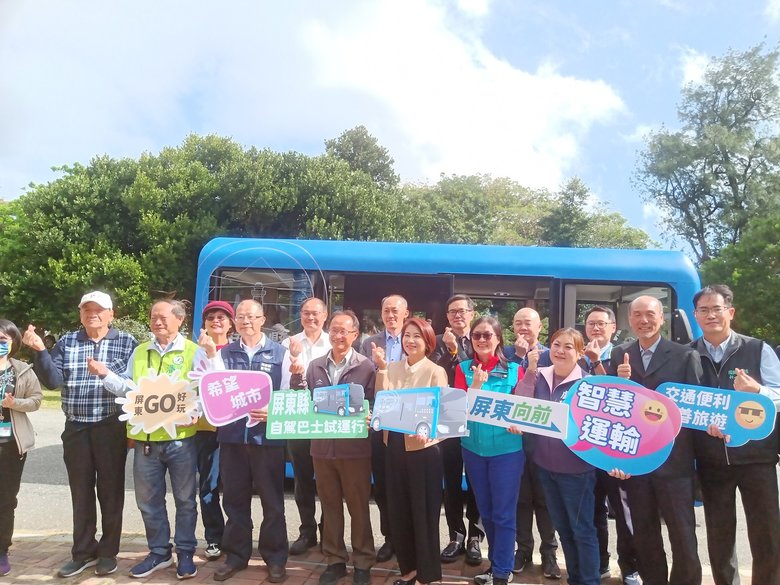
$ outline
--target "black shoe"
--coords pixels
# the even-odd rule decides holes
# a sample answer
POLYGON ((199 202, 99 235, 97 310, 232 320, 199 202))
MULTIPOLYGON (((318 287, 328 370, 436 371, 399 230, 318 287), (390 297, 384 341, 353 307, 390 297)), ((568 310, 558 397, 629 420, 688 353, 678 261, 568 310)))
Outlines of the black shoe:
POLYGON ((466 548, 466 556, 465 560, 466 564, 473 566, 479 566, 482 562, 482 554, 481 552, 479 538, 473 537, 468 540, 466 548))
POLYGON ((381 546, 377 552, 376 557, 376 562, 380 563, 389 561, 394 555, 394 550, 392 545, 389 541, 385 541, 385 543, 381 546))
POLYGON ((361 569, 355 568, 353 572, 353 585, 370 585, 371 580, 371 576, 370 569, 361 569))
POLYGON ((243 569, 243 568, 238 567, 231 565, 226 562, 216 568, 213 575, 213 579, 216 581, 224 581, 228 579, 243 569))
POLYGON ((308 537, 300 535, 297 540, 293 542, 289 549, 289 553, 294 556, 301 555, 305 553, 310 549, 317 546, 317 541, 316 536, 312 537, 308 537))
POLYGON ((415 585, 416 581, 416 577, 414 577, 408 580, 398 579, 394 581, 393 580, 393 585, 415 585))
POLYGON ((285 567, 281 565, 269 565, 268 568, 269 575, 268 582, 273 583, 280 583, 286 580, 287 576, 285 567))
POLYGON ((532 557, 524 555, 518 551, 515 556, 514 567, 513 565, 512 573, 519 574, 531 568, 533 564, 532 557))
POLYGON ((561 572, 555 557, 547 557, 542 560, 542 569, 544 577, 554 579, 561 579, 561 572))
POLYGON ((319 585, 335 585, 341 578, 345 577, 347 573, 346 564, 344 563, 335 563, 327 566, 326 570, 319 576, 319 585))
POLYGON ((465 548, 462 541, 462 536, 459 536, 461 540, 451 540, 449 543, 441 553, 441 562, 446 564, 455 562, 459 556, 465 554, 465 548))

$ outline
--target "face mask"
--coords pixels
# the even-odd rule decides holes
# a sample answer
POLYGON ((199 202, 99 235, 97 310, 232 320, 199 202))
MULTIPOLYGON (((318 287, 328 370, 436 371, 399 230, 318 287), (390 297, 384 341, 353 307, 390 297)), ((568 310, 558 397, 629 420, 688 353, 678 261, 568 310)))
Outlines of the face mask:
POLYGON ((8 341, 0 341, 0 358, 9 354, 11 350, 12 342, 8 341))

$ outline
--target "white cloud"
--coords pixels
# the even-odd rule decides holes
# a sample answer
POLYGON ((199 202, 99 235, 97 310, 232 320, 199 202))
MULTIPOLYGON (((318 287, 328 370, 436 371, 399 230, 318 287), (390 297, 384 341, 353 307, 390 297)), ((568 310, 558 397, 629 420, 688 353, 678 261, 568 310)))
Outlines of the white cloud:
POLYGON ((680 56, 680 67, 682 71, 682 86, 691 83, 697 83, 702 81, 705 72, 710 60, 708 56, 689 47, 685 47, 680 56))
MULTIPOLYGON (((24 184, 54 179, 49 166, 88 160, 96 154, 137 157, 142 151, 178 144, 189 131, 231 136, 243 144, 314 153, 323 152, 323 140, 362 123, 392 152, 404 180, 436 179, 440 173, 484 172, 513 177, 529 186, 556 188, 575 166, 588 133, 595 124, 607 123, 625 110, 621 99, 607 83, 561 75, 552 64, 527 72, 493 55, 479 40, 479 23, 450 22, 445 5, 435 0, 380 0, 370 3, 353 0, 331 3, 308 0, 292 3, 129 0, 111 2, 63 0, 38 1, 8 0, 0 4, 0 199, 17 196, 24 184)), ((457 0, 457 8, 466 17, 478 17, 490 10, 490 0, 457 0)))
POLYGON ((780 18, 780 0, 768 0, 765 9, 765 13, 772 23, 776 23, 780 18))
POLYGON ((640 143, 644 141, 647 136, 657 128, 656 126, 649 124, 638 124, 630 134, 620 134, 626 142, 633 143, 640 143))

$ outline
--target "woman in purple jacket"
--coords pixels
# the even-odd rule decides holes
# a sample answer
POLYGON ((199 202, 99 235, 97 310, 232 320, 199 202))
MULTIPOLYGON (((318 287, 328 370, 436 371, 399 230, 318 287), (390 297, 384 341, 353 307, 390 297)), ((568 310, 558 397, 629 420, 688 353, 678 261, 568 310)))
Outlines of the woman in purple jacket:
MULTIPOLYGON (((539 435, 526 435, 526 443, 530 443, 530 457, 538 466, 548 508, 556 530, 560 534, 570 585, 596 585, 600 583, 598 542, 596 529, 593 521, 595 470, 566 447, 562 440, 539 435)), ((564 400, 569 389, 579 380, 587 375, 577 363, 584 353, 584 341, 582 335, 573 328, 559 329, 552 336, 550 342, 550 356, 553 366, 537 368, 539 353, 537 349, 528 353, 529 367, 517 390, 518 394, 544 400, 560 402, 564 400)))

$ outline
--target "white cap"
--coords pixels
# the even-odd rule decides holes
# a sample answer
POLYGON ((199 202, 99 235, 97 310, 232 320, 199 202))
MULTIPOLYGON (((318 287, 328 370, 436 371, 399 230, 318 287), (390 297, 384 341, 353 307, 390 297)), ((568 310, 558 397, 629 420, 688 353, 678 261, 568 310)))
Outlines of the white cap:
POLYGON ((98 291, 94 291, 83 295, 78 306, 80 309, 85 304, 89 302, 94 302, 104 309, 113 309, 113 306, 111 298, 108 294, 98 291))

